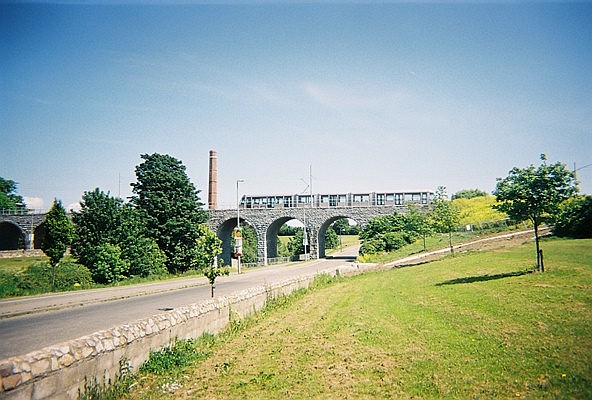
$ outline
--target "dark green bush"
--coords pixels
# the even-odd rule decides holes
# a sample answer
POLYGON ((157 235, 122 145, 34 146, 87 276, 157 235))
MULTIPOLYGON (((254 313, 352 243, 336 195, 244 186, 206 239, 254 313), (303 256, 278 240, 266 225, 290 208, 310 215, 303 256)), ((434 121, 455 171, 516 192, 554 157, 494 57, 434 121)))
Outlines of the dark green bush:
POLYGON ((582 196, 573 198, 568 200, 561 205, 560 210, 555 219, 555 225, 553 231, 555 235, 564 237, 583 238, 592 238, 592 196, 582 196))
POLYGON ((365 240, 361 246, 359 252, 360 255, 371 254, 379 253, 380 252, 385 251, 385 246, 384 241, 379 238, 371 238, 365 240))

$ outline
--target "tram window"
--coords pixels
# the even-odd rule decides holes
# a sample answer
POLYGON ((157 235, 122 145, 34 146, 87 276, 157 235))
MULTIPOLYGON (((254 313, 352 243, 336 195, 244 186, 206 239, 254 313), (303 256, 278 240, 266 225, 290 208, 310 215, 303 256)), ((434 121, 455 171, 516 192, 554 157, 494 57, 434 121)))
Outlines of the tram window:
POLYGON ((337 202, 338 196, 334 195, 331 195, 329 198, 329 205, 330 207, 334 207, 337 206, 337 202))

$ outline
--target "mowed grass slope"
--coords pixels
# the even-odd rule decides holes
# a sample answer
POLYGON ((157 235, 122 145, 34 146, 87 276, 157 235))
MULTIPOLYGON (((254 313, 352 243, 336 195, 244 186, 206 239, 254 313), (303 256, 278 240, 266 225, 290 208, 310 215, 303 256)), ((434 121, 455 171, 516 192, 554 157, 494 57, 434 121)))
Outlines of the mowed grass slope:
POLYGON ((471 253, 417 266, 367 274, 345 279, 292 300, 252 319, 246 328, 218 338, 210 356, 174 373, 163 376, 143 375, 130 398, 241 398, 264 399, 289 398, 485 398, 489 399, 528 398, 592 398, 592 240, 550 240, 543 243, 547 273, 526 273, 533 264, 533 244, 482 253, 471 253))

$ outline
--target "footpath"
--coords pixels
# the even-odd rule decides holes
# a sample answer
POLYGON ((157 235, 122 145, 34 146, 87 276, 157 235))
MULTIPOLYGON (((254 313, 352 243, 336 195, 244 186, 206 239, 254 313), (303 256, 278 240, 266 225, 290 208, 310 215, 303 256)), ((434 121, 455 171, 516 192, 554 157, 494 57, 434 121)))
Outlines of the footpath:
MULTIPOLYGON (((534 240, 534 229, 518 231, 501 235, 497 235, 464 243, 458 244, 452 246, 455 252, 476 251, 502 247, 513 246, 534 240)), ((450 246, 445 248, 413 255, 395 260, 385 264, 384 267, 403 267, 431 261, 444 257, 450 253, 450 246)), ((542 228, 539 234, 544 235, 548 234, 550 228, 542 228)))

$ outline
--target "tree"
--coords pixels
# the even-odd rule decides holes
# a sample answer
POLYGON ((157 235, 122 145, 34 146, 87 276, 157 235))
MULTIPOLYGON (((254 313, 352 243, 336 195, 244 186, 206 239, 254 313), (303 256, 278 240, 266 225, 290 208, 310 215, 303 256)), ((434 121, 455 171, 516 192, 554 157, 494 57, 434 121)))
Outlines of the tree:
POLYGON ((22 210, 26 207, 22 196, 16 194, 18 184, 14 181, 5 179, 0 176, 0 210, 8 210, 13 211, 18 210, 22 210))
POLYGON ((200 224, 197 229, 198 236, 196 240, 196 245, 194 248, 194 255, 192 264, 192 268, 198 270, 202 270, 207 267, 211 266, 217 256, 222 253, 222 242, 208 226, 204 224, 200 224))
POLYGON ((547 218, 556 214, 561 203, 579 192, 574 172, 569 170, 564 164, 559 162, 550 165, 546 164, 546 155, 542 154, 541 159, 542 163, 538 168, 533 165, 523 169, 515 167, 511 170, 506 178, 498 178, 494 193, 497 203, 494 207, 499 210, 507 213, 510 218, 518 222, 527 220, 531 221, 534 227, 537 259, 537 267, 540 272, 544 272, 544 267, 540 245, 539 227, 547 218))
POLYGON ((592 196, 589 195, 585 196, 574 197, 569 199, 560 205, 559 210, 554 222, 553 233, 558 236, 563 236, 577 238, 592 238, 592 196))
POLYGON ((359 229, 358 225, 350 225, 348 218, 341 218, 334 222, 332 226, 336 233, 340 235, 359 235, 359 229))
POLYGON ((119 231, 124 224, 122 212, 123 200, 118 198, 113 197, 97 188, 92 191, 84 193, 80 202, 80 211, 73 213, 72 219, 75 227, 75 236, 72 245, 72 253, 78 260, 82 264, 86 266, 92 271, 96 260, 96 250, 98 246, 108 243, 118 245, 120 241, 119 238, 119 231))
POLYGON ((448 234, 450 251, 453 256, 454 254, 454 249, 452 243, 451 234, 456 228, 460 220, 460 211, 456 205, 442 197, 443 198, 435 199, 434 208, 431 214, 432 225, 437 232, 448 234))
POLYGON ((460 199, 471 199, 477 197, 487 196, 487 192, 477 189, 467 189, 459 191, 452 196, 451 200, 460 199))
POLYGON ((360 231, 360 238, 363 242, 360 251, 361 255, 377 253, 383 251, 394 251, 412 242, 417 235, 413 232, 406 231, 405 215, 397 213, 391 215, 381 216, 371 219, 367 225, 360 231))
MULTIPOLYGON (((287 245, 288 250, 290 254, 294 256, 305 253, 305 250, 303 242, 304 234, 304 228, 296 227, 296 231, 294 236, 290 239, 287 245)), ((307 245, 306 250, 310 252, 310 245, 307 245)), ((308 239, 310 242, 310 236, 311 235, 307 234, 308 239)))
POLYGON ((199 235, 199 225, 205 222, 208 216, 198 195, 199 192, 190 181, 181 162, 173 157, 155 153, 150 155, 145 154, 140 157, 145 161, 135 168, 137 183, 132 184, 134 195, 131 200, 140 214, 146 228, 147 236, 154 239, 167 258, 167 267, 170 273, 176 273, 185 271, 191 268, 199 235))
POLYGON ((44 222, 45 235, 41 247, 43 252, 49 257, 49 261, 52 268, 52 291, 55 287, 55 271, 58 265, 71 243, 74 235, 74 229, 61 202, 54 198, 53 205, 46 215, 44 222))
POLYGON ((142 223, 136 210, 129 204, 124 204, 122 199, 113 197, 97 188, 93 191, 84 193, 80 205, 80 211, 73 214, 73 220, 75 228, 75 234, 72 246, 72 252, 79 262, 89 268, 95 277, 102 283, 109 283, 131 275, 145 276, 167 272, 164 265, 166 258, 153 239, 145 237, 142 223), (109 274, 97 273, 98 267, 105 269, 107 264, 118 270, 109 274), (126 267, 121 267, 114 261, 117 256, 126 267), (97 265, 100 258, 103 264, 97 265), (108 246, 116 246, 116 250, 108 246))
POLYGON ((325 248, 328 249, 334 249, 338 247, 340 242, 339 237, 336 232, 332 226, 331 226, 327 228, 325 235, 325 248))
POLYGON ((222 242, 211 229, 204 224, 198 226, 199 231, 199 235, 195 252, 194 266, 203 273, 210 283, 211 289, 211 297, 214 298, 215 282, 218 276, 229 275, 230 271, 227 267, 220 267, 217 261, 217 257, 222 251, 222 242))
POLYGON ((423 246, 425 252, 426 250, 426 238, 433 233, 433 228, 430 222, 430 213, 425 211, 421 211, 418 205, 411 203, 407 205, 408 210, 405 216, 405 230, 408 232, 414 232, 415 234, 423 239, 423 246))
POLYGON ((98 245, 94 250, 94 254, 93 267, 91 271, 94 281, 99 283, 110 284, 125 279, 129 274, 129 264, 126 260, 122 259, 121 250, 119 246, 106 242, 98 245))

